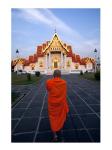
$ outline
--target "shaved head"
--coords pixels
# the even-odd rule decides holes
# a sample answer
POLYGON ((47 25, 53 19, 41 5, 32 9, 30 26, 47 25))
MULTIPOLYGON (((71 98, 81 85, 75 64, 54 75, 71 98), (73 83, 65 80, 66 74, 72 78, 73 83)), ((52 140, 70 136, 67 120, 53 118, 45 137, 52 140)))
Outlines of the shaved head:
POLYGON ((53 76, 56 77, 61 77, 61 71, 57 69, 58 70, 54 70, 53 76))

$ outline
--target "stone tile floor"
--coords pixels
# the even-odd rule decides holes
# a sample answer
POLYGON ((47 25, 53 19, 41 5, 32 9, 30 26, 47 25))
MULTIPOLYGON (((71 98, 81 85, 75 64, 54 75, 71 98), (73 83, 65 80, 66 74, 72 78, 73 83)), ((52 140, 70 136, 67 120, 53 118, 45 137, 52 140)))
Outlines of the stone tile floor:
MULTIPOLYGON (((58 133, 58 142, 100 142, 100 84, 101 83, 78 78, 78 75, 70 74, 72 75, 63 75, 62 78, 66 80, 68 88, 67 92, 67 96, 68 102, 70 108, 70 112, 68 114, 67 119, 65 123, 62 131, 58 133)), ((38 86, 13 86, 11 90, 27 92, 26 93, 26 94, 12 109, 12 142, 52 142, 53 135, 50 129, 49 118, 48 120, 47 103, 47 93, 45 87, 45 81, 49 78, 51 78, 51 76, 44 76, 42 80, 39 82, 38 86)))

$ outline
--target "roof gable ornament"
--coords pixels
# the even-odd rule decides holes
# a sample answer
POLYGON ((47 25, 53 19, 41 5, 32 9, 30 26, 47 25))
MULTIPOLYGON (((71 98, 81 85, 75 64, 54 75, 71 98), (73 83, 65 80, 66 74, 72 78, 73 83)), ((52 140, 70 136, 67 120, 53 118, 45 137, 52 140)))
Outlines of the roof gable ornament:
POLYGON ((54 41, 56 37, 57 41, 59 41, 62 47, 68 52, 70 51, 64 46, 64 45, 60 39, 56 31, 56 27, 55 30, 55 32, 49 44, 48 45, 43 51, 44 52, 50 47, 53 42, 54 42, 54 41))

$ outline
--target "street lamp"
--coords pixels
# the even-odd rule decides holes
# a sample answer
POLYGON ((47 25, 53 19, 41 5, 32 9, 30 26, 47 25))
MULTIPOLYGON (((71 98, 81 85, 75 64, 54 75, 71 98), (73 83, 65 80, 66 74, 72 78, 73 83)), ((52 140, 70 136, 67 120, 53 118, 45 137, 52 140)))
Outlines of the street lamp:
POLYGON ((18 59, 19 54, 19 50, 18 49, 16 51, 17 57, 18 59))
POLYGON ((97 66, 96 62, 97 64, 96 60, 97 54, 97 49, 95 47, 94 51, 95 55, 95 73, 96 71, 96 66, 97 68, 96 64, 97 66))
POLYGON ((98 60, 97 65, 99 71, 100 69, 100 57, 98 57, 97 60, 98 60))
POLYGON ((17 61, 16 59, 17 63, 16 65, 17 69, 17 75, 18 73, 19 68, 18 70, 19 67, 18 64, 19 54, 19 50, 17 48, 16 52, 17 56, 17 61))

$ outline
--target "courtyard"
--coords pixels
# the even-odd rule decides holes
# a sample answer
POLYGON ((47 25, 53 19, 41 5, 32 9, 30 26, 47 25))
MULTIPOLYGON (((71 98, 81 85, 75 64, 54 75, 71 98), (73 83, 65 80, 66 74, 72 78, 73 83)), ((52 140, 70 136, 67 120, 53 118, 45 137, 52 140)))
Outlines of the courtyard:
MULTIPOLYGON (((62 78, 66 80, 68 88, 67 89, 67 98, 70 110, 68 114, 67 119, 65 123, 62 131, 58 133, 58 137, 59 137, 58 141, 61 142, 100 142, 100 82, 98 81, 93 81, 82 78, 79 78, 79 76, 75 74, 70 74, 72 75, 63 75, 62 78)), ((53 135, 50 129, 50 127, 47 108, 47 92, 45 87, 45 83, 47 79, 48 79, 53 77, 51 76, 44 75, 40 80, 37 85, 13 85, 12 87, 12 91, 19 91, 17 92, 22 93, 23 97, 12 107, 12 142, 52 142, 53 135)))

